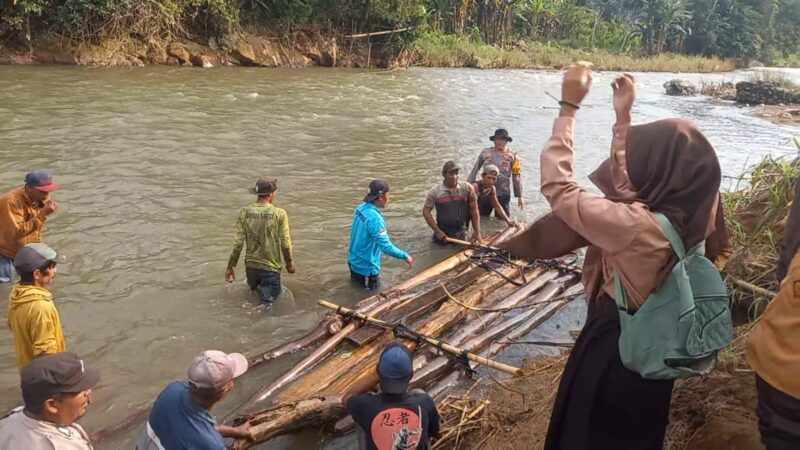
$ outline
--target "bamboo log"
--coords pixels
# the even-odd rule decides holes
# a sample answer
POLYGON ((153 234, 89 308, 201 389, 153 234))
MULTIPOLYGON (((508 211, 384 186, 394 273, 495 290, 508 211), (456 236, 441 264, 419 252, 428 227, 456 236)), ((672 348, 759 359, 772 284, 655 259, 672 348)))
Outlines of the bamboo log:
MULTIPOLYGON (((479 328, 470 326, 473 332, 466 336, 472 336, 462 346, 476 353, 492 343, 496 338, 508 332, 528 318, 539 314, 540 308, 533 307, 504 320, 498 324, 490 327, 480 334, 475 335, 479 328)), ((411 387, 421 387, 441 377, 454 363, 454 358, 443 355, 434 359, 421 370, 415 373, 411 381, 411 387)), ((565 288, 565 284, 574 279, 571 275, 551 282, 536 296, 535 303, 544 303, 556 296, 565 288)), ((492 319, 498 318, 499 313, 495 313, 492 319)))
MULTIPOLYGON (((417 338, 429 344, 440 348, 448 353, 461 355, 469 360, 488 367, 517 376, 522 374, 521 369, 505 364, 496 362, 472 353, 430 336, 420 333, 417 338)), ((388 329, 392 329, 395 325, 357 312, 353 310, 323 300, 319 300, 320 305, 336 311, 337 313, 345 315, 352 314, 357 318, 388 329)))
MULTIPOLYGON (((375 365, 377 357, 384 347, 394 339, 392 335, 388 333, 369 346, 356 349, 349 358, 330 360, 312 374, 308 374, 311 379, 295 384, 280 395, 280 400, 285 401, 295 398, 304 398, 324 393, 337 394, 348 391, 356 384, 366 383, 365 379, 372 379, 376 385, 378 381, 375 365)), ((471 305, 484 301, 485 296, 501 298, 517 288, 508 283, 497 274, 488 273, 475 282, 475 289, 465 291, 461 300, 471 305)), ((437 336, 461 319, 468 311, 456 304, 444 303, 418 331, 428 335, 437 336)), ((505 276, 516 272, 516 268, 508 265, 499 269, 505 276)), ((416 343, 407 342, 406 346, 413 352, 416 348, 416 343)))
POLYGON ((357 34, 349 35, 344 36, 344 38, 349 39, 353 39, 367 37, 386 35, 396 33, 404 32, 412 29, 416 27, 406 27, 402 28, 377 32, 373 32, 357 34))
POLYGON ((242 450, 247 449, 256 444, 280 435, 299 430, 307 427, 329 422, 346 413, 340 396, 327 397, 313 398, 285 404, 278 405, 247 419, 234 422, 238 425, 245 422, 249 422, 254 441, 236 439, 230 449, 242 450))
MULTIPOLYGON (((259 392, 249 401, 242 406, 246 408, 266 399, 298 376, 305 370, 309 368, 325 357, 360 326, 355 322, 345 325, 341 330, 304 358, 288 371, 259 392)), ((461 252, 427 269, 397 285, 393 291, 403 291, 420 284, 449 270, 469 259, 469 252, 461 252)), ((379 314, 392 308, 395 304, 389 300, 376 306, 369 311, 373 314, 379 314)))
POLYGON ((266 352, 250 359, 249 364, 250 369, 271 361, 280 357, 293 354, 302 350, 315 346, 330 336, 335 334, 341 330, 343 323, 340 316, 336 315, 330 315, 323 320, 315 329, 298 339, 266 352))

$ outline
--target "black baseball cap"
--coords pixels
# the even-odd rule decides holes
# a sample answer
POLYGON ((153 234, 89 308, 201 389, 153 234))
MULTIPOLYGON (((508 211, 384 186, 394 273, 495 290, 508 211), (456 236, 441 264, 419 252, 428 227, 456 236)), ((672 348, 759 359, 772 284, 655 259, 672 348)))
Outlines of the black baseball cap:
POLYGON ((379 359, 378 370, 381 391, 391 394, 400 394, 406 392, 410 381, 413 375, 413 366, 412 355, 410 351, 405 345, 398 341, 388 345, 382 352, 379 359))
POLYGON ((373 202, 379 198, 382 195, 388 192, 390 188, 388 182, 381 180, 374 180, 369 183, 368 193, 363 200, 365 202, 373 202))
POLYGON ((24 367, 21 373, 21 388, 24 399, 46 399, 59 394, 66 393, 70 394, 83 392, 96 386, 100 378, 99 370, 86 369, 83 362, 76 353, 68 352, 44 355, 33 360, 24 367))
POLYGON ((250 188, 250 193, 257 195, 266 195, 271 193, 277 190, 277 179, 268 177, 261 177, 256 181, 255 186, 250 188))
POLYGON ((455 162, 451 161, 447 161, 444 165, 442 169, 442 174, 443 174, 454 171, 458 171, 461 169, 460 168, 455 162))

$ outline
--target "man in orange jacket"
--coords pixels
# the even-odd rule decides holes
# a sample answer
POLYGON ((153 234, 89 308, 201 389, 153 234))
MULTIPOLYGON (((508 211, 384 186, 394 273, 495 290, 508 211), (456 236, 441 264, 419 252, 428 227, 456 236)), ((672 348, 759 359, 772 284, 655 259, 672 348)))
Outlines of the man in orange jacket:
POLYGON ((25 178, 25 185, 0 196, 0 284, 11 281, 13 274, 13 261, 22 246, 29 243, 41 242, 44 223, 49 215, 58 210, 58 204, 49 194, 61 187, 54 181, 51 171, 37 170, 27 174, 25 178))

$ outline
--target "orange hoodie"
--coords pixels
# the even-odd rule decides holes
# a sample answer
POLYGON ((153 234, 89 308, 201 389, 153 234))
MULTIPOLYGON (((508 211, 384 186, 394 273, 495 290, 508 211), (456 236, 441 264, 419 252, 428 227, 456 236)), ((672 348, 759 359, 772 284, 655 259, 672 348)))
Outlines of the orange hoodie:
POLYGON ((52 299, 52 294, 45 288, 29 285, 23 285, 17 284, 9 297, 8 312, 8 324, 13 336, 17 359, 17 366, 20 371, 32 360, 40 355, 63 352, 67 349, 58 312, 52 299))
POLYGON ((45 221, 39 217, 39 207, 32 203, 25 191, 25 187, 20 187, 0 196, 0 255, 13 259, 20 248, 27 243, 41 242, 42 231, 45 221))

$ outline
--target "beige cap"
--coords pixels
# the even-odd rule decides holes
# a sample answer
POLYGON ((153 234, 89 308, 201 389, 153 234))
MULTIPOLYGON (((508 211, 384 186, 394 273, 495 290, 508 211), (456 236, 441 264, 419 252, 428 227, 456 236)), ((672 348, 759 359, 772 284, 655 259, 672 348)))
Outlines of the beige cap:
POLYGON ((227 354, 223 352, 215 350, 209 350, 204 352, 193 360, 188 372, 188 378, 190 383, 199 388, 207 388, 220 389, 226 385, 233 379, 245 373, 248 368, 248 363, 246 357, 239 353, 233 353, 227 354))
POLYGON ((499 169, 496 165, 490 164, 489 165, 485 165, 482 173, 485 174, 489 174, 493 172, 497 175, 500 173, 499 169))

